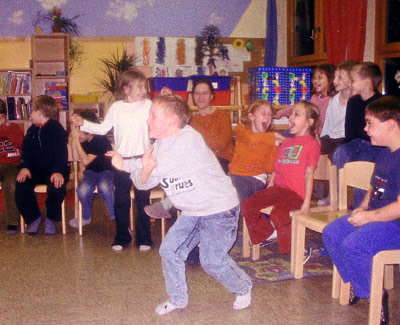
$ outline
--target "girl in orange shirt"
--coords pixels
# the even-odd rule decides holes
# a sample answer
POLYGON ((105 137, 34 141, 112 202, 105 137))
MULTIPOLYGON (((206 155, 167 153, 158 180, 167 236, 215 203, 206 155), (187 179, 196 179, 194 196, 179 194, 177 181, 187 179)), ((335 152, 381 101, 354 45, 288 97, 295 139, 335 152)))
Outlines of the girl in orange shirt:
POLYGON ((250 106, 245 114, 246 115, 236 129, 236 140, 234 153, 232 161, 229 165, 229 170, 233 184, 237 191, 241 203, 244 200, 259 191, 265 188, 268 174, 271 174, 273 170, 273 164, 280 142, 284 140, 284 137, 277 133, 269 131, 272 119, 272 105, 268 102, 264 100, 257 100, 250 106))

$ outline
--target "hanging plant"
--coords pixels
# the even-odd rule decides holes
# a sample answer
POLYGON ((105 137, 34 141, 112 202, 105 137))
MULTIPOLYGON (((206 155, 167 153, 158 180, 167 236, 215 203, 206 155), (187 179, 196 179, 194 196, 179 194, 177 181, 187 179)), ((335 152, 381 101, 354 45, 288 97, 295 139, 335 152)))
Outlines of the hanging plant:
POLYGON ((159 41, 157 42, 156 61, 157 64, 163 64, 165 63, 166 47, 165 42, 165 38, 163 37, 159 37, 159 41))
POLYGON ((82 15, 77 15, 71 18, 67 18, 62 16, 62 10, 56 7, 54 7, 47 12, 38 11, 32 21, 32 23, 35 29, 38 28, 41 23, 45 23, 50 22, 51 26, 53 32, 66 33, 76 36, 80 35, 79 27, 75 21, 77 19, 82 15))

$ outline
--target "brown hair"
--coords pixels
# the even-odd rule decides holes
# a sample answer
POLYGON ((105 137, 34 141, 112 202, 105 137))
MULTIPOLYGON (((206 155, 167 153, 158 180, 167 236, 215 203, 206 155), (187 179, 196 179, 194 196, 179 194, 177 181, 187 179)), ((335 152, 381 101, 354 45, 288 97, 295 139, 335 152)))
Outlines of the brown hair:
POLYGON ((215 93, 214 88, 210 79, 208 78, 195 78, 193 82, 192 92, 194 92, 197 85, 202 84, 206 84, 208 87, 211 94, 213 94, 215 93))
POLYGON ((360 76, 361 79, 366 79, 366 78, 371 80, 375 91, 377 91, 378 86, 382 80, 382 74, 380 69, 378 65, 372 62, 365 62, 358 64, 353 67, 352 71, 356 73, 360 76))
POLYGON ((171 94, 172 95, 162 95, 158 96, 154 99, 153 103, 157 103, 163 106, 168 113, 175 115, 179 118, 180 123, 179 127, 182 128, 188 124, 191 117, 191 112, 189 107, 187 103, 179 96, 171 94))
POLYGON ((98 123, 99 123, 99 120, 96 114, 93 112, 89 110, 84 111, 80 112, 77 114, 82 117, 82 118, 91 122, 98 123))
POLYGON ((317 138, 317 131, 320 123, 319 118, 320 115, 318 107, 314 104, 308 101, 304 100, 301 100, 295 104, 301 104, 305 106, 307 117, 308 119, 312 119, 314 122, 312 126, 311 124, 310 130, 310 134, 316 138, 317 138))
POLYGON ((379 121, 384 122, 390 119, 392 119, 397 122, 398 127, 400 128, 400 97, 388 95, 380 98, 374 101, 367 105, 366 109, 365 114, 369 114, 373 116, 379 120, 379 121))
POLYGON ((49 96, 45 95, 42 95, 38 96, 34 99, 32 109, 35 111, 41 111, 44 116, 50 119, 52 119, 57 120, 58 116, 58 107, 57 103, 55 99, 49 96))
POLYGON ((145 76, 141 71, 134 69, 129 69, 120 74, 117 81, 116 86, 116 92, 115 96, 117 100, 125 99, 124 98, 125 96, 124 91, 125 87, 131 86, 134 81, 146 81, 146 77, 145 76))
MULTIPOLYGON (((336 93, 335 88, 333 84, 334 76, 335 66, 331 64, 320 64, 313 68, 312 73, 313 76, 317 71, 319 71, 327 76, 328 82, 328 86, 327 95, 330 96, 334 96, 336 93)), ((312 93, 314 94, 316 90, 312 89, 312 93)))
POLYGON ((241 119, 241 122, 246 125, 249 125, 251 122, 249 118, 249 114, 254 114, 260 107, 264 106, 268 106, 271 110, 272 112, 272 104, 269 102, 265 100, 260 99, 255 101, 243 112, 241 119))

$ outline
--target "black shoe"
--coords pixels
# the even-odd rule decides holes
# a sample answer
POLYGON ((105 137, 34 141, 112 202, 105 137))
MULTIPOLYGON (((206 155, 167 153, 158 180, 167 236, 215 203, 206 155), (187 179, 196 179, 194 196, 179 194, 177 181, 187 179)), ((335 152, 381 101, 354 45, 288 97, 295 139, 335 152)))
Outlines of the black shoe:
POLYGON ((357 296, 356 296, 352 285, 350 285, 350 292, 349 301, 349 305, 353 305, 357 303, 358 302, 360 298, 357 296))
POLYGON ((389 317, 388 298, 388 294, 386 290, 383 290, 382 300, 381 315, 381 320, 380 324, 382 325, 386 325, 389 324, 389 317))
POLYGON ((18 230, 18 226, 16 225, 8 225, 7 228, 6 233, 7 235, 11 235, 16 234, 18 230))

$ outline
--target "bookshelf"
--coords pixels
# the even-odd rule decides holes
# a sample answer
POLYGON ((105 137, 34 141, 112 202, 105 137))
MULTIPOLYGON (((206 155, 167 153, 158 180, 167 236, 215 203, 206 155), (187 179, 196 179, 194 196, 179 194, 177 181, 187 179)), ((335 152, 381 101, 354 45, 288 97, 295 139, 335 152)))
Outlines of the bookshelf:
POLYGON ((56 99, 59 107, 59 122, 66 128, 67 124, 68 109, 70 105, 69 92, 70 87, 69 70, 69 34, 54 33, 52 34, 38 34, 32 36, 32 96, 35 97, 39 95, 48 95, 56 99))

